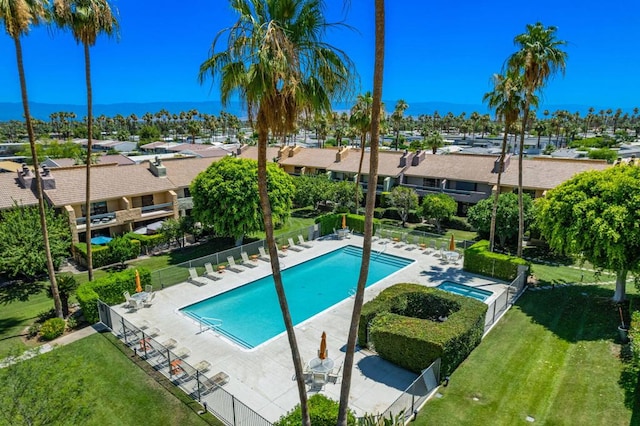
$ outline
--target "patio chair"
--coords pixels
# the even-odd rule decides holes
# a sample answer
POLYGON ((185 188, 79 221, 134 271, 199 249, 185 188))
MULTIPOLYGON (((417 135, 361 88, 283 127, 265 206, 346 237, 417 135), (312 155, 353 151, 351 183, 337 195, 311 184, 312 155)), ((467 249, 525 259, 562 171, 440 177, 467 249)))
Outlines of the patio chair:
POLYGON ((210 378, 206 378, 201 380, 199 384, 196 384, 195 390, 199 390, 202 395, 218 387, 220 387, 229 382, 229 376, 224 372, 220 372, 210 378))
POLYGON ((161 343, 162 346, 167 349, 171 349, 177 346, 177 342, 175 339, 171 338, 168 339, 161 343))
POLYGON ((174 351, 174 356, 182 359, 187 357, 192 354, 191 353, 190 349, 189 349, 185 347, 182 347, 174 351))
POLYGON ((289 249, 294 251, 299 252, 303 250, 304 249, 294 244, 293 238, 288 238, 289 247, 288 247, 289 249))
POLYGON ((228 265, 227 269, 234 272, 239 273, 240 273, 246 270, 245 269, 236 264, 234 259, 232 255, 227 257, 228 265))
POLYGON ((242 264, 242 265, 250 268, 254 268, 258 266, 257 265, 254 261, 250 260, 247 253, 243 251, 241 252, 242 264))
POLYGON ((310 248, 313 246, 310 242, 306 242, 303 237, 302 235, 298 235, 298 245, 306 248, 310 248))
POLYGON ((154 289, 153 291, 153 286, 150 284, 146 285, 145 286, 145 292, 150 293, 150 294, 153 293, 154 289))
POLYGON ((202 286, 206 285, 209 281, 205 278, 203 277, 199 277, 196 269, 194 268, 189 268, 189 272, 190 276, 188 280, 188 282, 189 282, 197 286, 202 286))
POLYGON ((334 373, 333 369, 327 376, 327 382, 335 384, 337 384, 338 379, 340 376, 341 369, 342 367, 342 363, 334 373))
POLYGON ((211 364, 207 361, 205 360, 203 360, 194 365, 194 369, 200 373, 202 373, 206 371, 210 368, 211 364))
POLYGON ((211 263, 207 262, 204 266, 205 266, 205 275, 208 279, 215 280, 213 281, 222 279, 221 274, 216 272, 213 268, 211 263))
POLYGON ((268 262, 270 262, 270 258, 268 254, 266 252, 263 246, 258 248, 259 254, 259 259, 268 262))
POLYGON ((318 391, 322 390, 324 386, 327 382, 327 377, 326 373, 313 373, 312 375, 311 386, 311 391, 318 391))
POLYGON ((147 298, 143 303, 143 306, 146 307, 151 307, 153 303, 153 301, 155 297, 155 292, 151 292, 149 296, 147 298))

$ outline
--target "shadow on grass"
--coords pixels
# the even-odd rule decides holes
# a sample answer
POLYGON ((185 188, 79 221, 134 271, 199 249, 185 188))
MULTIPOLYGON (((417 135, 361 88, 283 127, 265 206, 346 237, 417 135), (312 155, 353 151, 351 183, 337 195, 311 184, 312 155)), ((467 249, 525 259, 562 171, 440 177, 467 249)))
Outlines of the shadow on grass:
MULTIPOLYGON (((7 330, 18 326, 24 322, 24 320, 19 318, 13 317, 7 318, 0 318, 0 330, 7 330)), ((0 342, 1 341, 7 340, 27 335, 24 333, 8 335, 7 336, 0 338, 0 342)))
POLYGON ((169 258, 168 265, 175 265, 212 254, 216 252, 225 250, 234 247, 235 243, 234 238, 224 237, 210 238, 207 242, 196 245, 174 250, 167 254, 169 258))

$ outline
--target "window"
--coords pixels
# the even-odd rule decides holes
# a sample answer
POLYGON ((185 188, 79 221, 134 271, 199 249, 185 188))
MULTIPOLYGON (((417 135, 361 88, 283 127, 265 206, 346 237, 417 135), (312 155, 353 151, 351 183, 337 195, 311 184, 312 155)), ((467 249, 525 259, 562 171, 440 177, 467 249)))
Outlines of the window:
POLYGON ((187 186, 186 189, 185 187, 183 191, 184 193, 184 197, 191 197, 190 190, 189 186, 188 188, 187 186))
MULTIPOLYGON (((101 201, 103 202, 96 202, 91 204, 91 214, 92 216, 97 215, 108 213, 107 205, 106 201, 101 201)), ((85 205, 81 205, 82 215, 86 217, 86 210, 85 205)))
POLYGON ((154 195, 145 195, 141 197, 143 207, 150 206, 154 205, 153 196, 154 195))
POLYGON ((477 187, 477 184, 473 182, 469 182, 459 181, 455 183, 455 188, 456 190, 467 191, 476 191, 477 187))
POLYGON ((426 187, 438 187, 438 183, 436 179, 427 178, 423 178, 423 186, 426 187))

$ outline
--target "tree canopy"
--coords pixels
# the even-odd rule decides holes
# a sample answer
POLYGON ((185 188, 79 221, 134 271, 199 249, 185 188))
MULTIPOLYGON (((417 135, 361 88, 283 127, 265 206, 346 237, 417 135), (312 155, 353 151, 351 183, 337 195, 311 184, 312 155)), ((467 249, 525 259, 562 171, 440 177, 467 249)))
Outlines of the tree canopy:
POLYGON ((547 193, 546 197, 537 201, 538 211, 537 225, 550 247, 561 253, 579 255, 597 267, 617 272, 617 282, 614 300, 621 301, 625 299, 625 284, 628 271, 637 272, 640 266, 640 167, 620 165, 601 171, 590 171, 579 174, 547 193))
POLYGON ((402 222, 402 226, 405 226, 410 210, 415 209, 418 205, 418 194, 411 188, 400 186, 397 187, 393 188, 389 195, 389 203, 398 209, 398 214, 400 215, 402 222))
POLYGON ((441 229, 440 221, 451 218, 455 213, 457 209, 457 203, 452 197, 446 194, 429 194, 424 197, 420 206, 418 213, 423 219, 432 220, 435 222, 438 233, 441 229))
MULTIPOLYGON (((226 157, 212 164, 204 171, 200 173, 192 183, 190 188, 193 199, 193 215, 204 224, 212 227, 215 233, 222 236, 231 236, 238 239, 247 234, 263 230, 264 226, 259 200, 257 174, 257 162, 253 160, 226 157)), ((267 165, 268 181, 268 192, 272 207, 274 223, 281 224, 289 217, 295 190, 291 177, 275 164, 271 163, 267 165)))
MULTIPOLYGON (((496 226, 495 233, 500 241, 500 245, 504 247, 507 242, 512 241, 517 238, 518 232, 519 214, 518 197, 516 193, 504 193, 499 195, 499 200, 496 215, 496 226)), ((489 198, 481 201, 469 209, 468 214, 468 222, 481 233, 486 236, 490 232, 492 212, 494 205, 494 201, 489 198)), ((525 227, 532 223, 534 219, 534 212, 532 198, 527 194, 523 194, 525 227)))

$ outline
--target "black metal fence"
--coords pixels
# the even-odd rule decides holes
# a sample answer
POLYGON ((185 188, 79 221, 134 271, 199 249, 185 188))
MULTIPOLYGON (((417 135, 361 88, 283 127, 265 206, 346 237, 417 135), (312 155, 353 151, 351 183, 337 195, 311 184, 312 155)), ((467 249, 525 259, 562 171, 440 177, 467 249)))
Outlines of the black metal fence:
POLYGON ((519 274, 507 287, 505 291, 500 294, 488 307, 486 315, 484 333, 486 334, 490 329, 500 318, 506 311, 509 307, 513 305, 522 294, 526 288, 527 274, 527 267, 519 267, 519 274))
POLYGON ((222 387, 230 378, 223 372, 209 371, 210 364, 202 361, 193 366, 185 360, 188 354, 180 354, 180 348, 174 348, 175 341, 168 340, 163 342, 156 341, 154 330, 149 328, 139 328, 133 325, 103 302, 99 300, 98 305, 101 322, 117 337, 136 353, 144 359, 157 371, 164 375, 187 394, 199 402, 210 412, 228 426, 271 426, 270 422, 265 419, 222 387))

